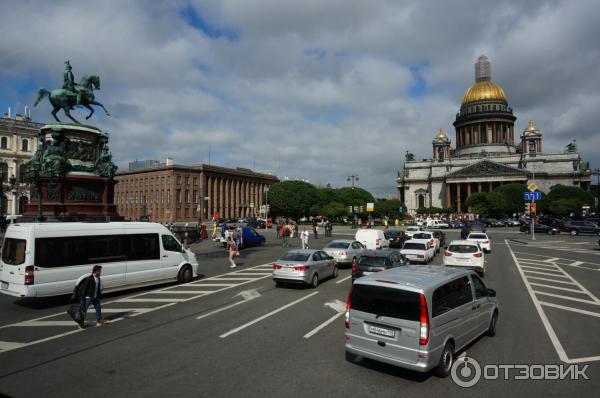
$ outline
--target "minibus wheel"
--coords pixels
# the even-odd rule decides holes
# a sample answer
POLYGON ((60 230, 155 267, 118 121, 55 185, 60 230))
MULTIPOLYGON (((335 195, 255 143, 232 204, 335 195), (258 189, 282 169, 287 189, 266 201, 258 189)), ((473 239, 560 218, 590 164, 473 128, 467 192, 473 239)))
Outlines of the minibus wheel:
POLYGON ((439 377, 446 377, 450 374, 452 366, 454 362, 454 347, 449 341, 444 347, 438 366, 434 370, 435 375, 439 377))
POLYGON ((178 282, 181 283, 187 283, 191 281, 193 276, 193 272, 191 267, 189 265, 185 265, 179 272, 178 277, 178 282))

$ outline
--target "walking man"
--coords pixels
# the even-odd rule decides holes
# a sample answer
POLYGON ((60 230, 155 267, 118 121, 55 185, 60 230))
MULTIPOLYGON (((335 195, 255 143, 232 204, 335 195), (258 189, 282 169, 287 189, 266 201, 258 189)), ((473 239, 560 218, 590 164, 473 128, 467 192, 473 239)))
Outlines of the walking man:
POLYGON ((101 265, 94 265, 91 275, 82 280, 78 287, 77 294, 77 300, 81 301, 83 306, 82 308, 84 315, 79 327, 81 329, 85 328, 85 319, 89 305, 93 304, 95 309, 97 325, 100 326, 110 323, 102 318, 100 297, 102 292, 102 282, 100 277, 102 269, 101 265))
POLYGON ((308 243, 309 233, 306 227, 304 227, 302 233, 301 232, 302 249, 308 249, 308 243))

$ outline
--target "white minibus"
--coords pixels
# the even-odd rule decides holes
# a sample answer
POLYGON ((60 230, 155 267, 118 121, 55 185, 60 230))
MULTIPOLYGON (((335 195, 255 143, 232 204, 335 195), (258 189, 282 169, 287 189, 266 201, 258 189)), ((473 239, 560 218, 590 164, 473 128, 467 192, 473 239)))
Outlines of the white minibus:
POLYGON ((90 273, 96 263, 103 266, 102 276, 104 291, 107 292, 172 281, 189 282, 198 274, 198 264, 195 256, 189 249, 185 249, 167 228, 158 223, 136 222, 112 222, 98 223, 76 222, 56 223, 27 223, 13 224, 8 227, 3 241, 0 262, 0 293, 21 297, 43 297, 70 294, 81 280, 90 273))

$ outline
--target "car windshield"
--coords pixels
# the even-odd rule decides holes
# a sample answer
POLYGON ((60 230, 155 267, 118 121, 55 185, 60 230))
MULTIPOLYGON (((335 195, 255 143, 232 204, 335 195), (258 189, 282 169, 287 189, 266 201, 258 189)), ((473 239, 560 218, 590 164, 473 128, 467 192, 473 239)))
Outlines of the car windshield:
POLYGON ((346 242, 332 242, 325 246, 325 248, 327 248, 344 249, 348 248, 348 245, 350 245, 346 242))
POLYGON ((304 253, 290 252, 285 254, 278 260, 282 261, 299 262, 303 262, 308 260, 310 256, 310 254, 304 253))
POLYGON ((361 256, 358 261, 357 264, 363 266, 379 266, 390 265, 389 259, 388 257, 372 256, 361 256))
POLYGON ((425 245, 422 243, 416 243, 408 241, 404 244, 403 249, 412 250, 425 250, 425 245))
POLYGON ((487 235, 483 234, 470 234, 468 237, 468 239, 488 239, 487 235))
POLYGON ((432 235, 430 234, 422 233, 418 233, 413 235, 413 239, 431 239, 432 235))
POLYGON ((401 235, 402 234, 398 231, 388 231, 384 233, 385 237, 389 239, 391 237, 393 237, 401 235))
POLYGON ((450 245, 448 249, 449 252, 458 253, 476 253, 478 250, 477 246, 473 245, 461 244, 458 244, 454 245, 450 245))

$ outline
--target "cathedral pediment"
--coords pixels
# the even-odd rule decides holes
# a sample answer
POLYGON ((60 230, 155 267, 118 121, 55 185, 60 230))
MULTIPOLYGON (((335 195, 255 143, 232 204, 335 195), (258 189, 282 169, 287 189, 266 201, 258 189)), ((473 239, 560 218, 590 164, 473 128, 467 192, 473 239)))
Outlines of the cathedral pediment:
POLYGON ((488 160, 483 160, 447 174, 446 177, 454 178, 459 177, 488 177, 511 176, 520 176, 527 177, 528 173, 524 170, 488 160))

